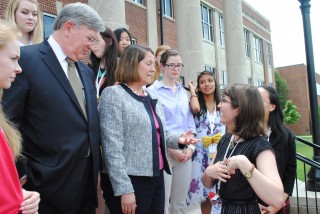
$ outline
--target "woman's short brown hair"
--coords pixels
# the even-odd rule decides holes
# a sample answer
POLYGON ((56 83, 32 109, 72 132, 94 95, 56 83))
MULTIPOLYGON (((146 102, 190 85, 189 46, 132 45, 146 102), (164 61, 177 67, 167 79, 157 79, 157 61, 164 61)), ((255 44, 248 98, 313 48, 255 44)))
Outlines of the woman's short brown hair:
POLYGON ((152 50, 148 47, 141 46, 137 45, 129 45, 124 51, 120 58, 116 71, 115 76, 117 81, 125 83, 135 82, 139 82, 140 81, 138 73, 138 65, 145 57, 147 52, 152 52, 150 53, 154 54, 152 50))
POLYGON ((264 124, 263 125, 264 119, 264 107, 262 99, 257 87, 249 85, 243 84, 232 84, 225 89, 223 95, 229 97, 231 101, 232 108, 239 108, 239 112, 235 120, 235 127, 233 133, 245 139, 249 139, 255 137, 259 135, 265 135, 264 124))

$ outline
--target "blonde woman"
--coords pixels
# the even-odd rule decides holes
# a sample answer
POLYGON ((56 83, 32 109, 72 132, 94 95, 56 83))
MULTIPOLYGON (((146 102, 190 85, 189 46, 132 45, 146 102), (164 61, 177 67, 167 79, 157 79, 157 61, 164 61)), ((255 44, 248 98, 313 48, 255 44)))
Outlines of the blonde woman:
MULTIPOLYGON (((15 214, 19 212, 26 213, 37 213, 40 200, 39 193, 26 191, 21 188, 17 171, 15 167, 14 159, 17 159, 20 153, 20 144, 21 138, 19 132, 15 129, 12 126, 6 119, 0 106, 0 190, 0 213, 15 214)), ((6 89, 10 88, 11 84, 14 80, 17 74, 21 73, 21 69, 18 63, 20 52, 16 31, 5 22, 0 21, 0 68, 1 66, 0 75, 0 89, 6 89)))
POLYGON ((160 70, 160 60, 162 55, 164 51, 171 49, 171 47, 166 45, 162 45, 158 47, 155 53, 156 62, 155 63, 155 70, 153 83, 156 79, 157 80, 161 81, 163 77, 160 70))
POLYGON ((17 26, 21 34, 19 38, 20 46, 30 45, 33 44, 37 44, 43 41, 43 36, 41 12, 37 0, 9 0, 6 11, 6 20, 10 23, 17 26))

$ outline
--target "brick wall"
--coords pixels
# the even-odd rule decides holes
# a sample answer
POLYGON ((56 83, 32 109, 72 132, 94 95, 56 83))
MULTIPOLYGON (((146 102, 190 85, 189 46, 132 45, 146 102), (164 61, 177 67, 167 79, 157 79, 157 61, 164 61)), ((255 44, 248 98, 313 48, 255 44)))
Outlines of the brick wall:
MULTIPOLYGON (((56 15, 56 1, 54 0, 38 0, 40 8, 41 11, 56 15)), ((0 0, 0 18, 3 19, 5 18, 5 11, 7 6, 8 0, 0 0)), ((63 3, 63 5, 70 3, 78 2, 87 3, 88 3, 88 0, 58 0, 63 3)))
MULTIPOLYGON (((130 34, 137 39, 137 44, 146 45, 148 41, 147 34, 147 5, 145 5, 146 9, 135 4, 125 1, 126 19, 126 23, 129 27, 130 34)), ((177 48, 176 27, 175 20, 170 18, 164 17, 163 21, 164 29, 164 34, 163 32, 164 40, 164 44, 171 46, 173 48, 177 48)), ((156 4, 157 14, 157 26, 149 26, 150 28, 154 28, 154 30, 157 30, 158 38, 158 46, 161 42, 161 36, 159 4, 159 0, 158 0, 156 4)))
POLYGON ((5 19, 5 12, 7 4, 7 0, 0 0, 0 19, 5 19))
POLYGON ((147 43, 147 27, 146 29, 147 23, 147 13, 146 9, 129 2, 125 2, 126 19, 126 23, 129 27, 129 31, 132 37, 133 37, 137 40, 137 44, 144 45, 148 44, 147 43))
POLYGON ((297 110, 301 116, 300 120, 296 124, 292 125, 288 125, 295 133, 299 135, 304 134, 310 134, 310 111, 309 98, 308 87, 307 72, 306 65, 302 64, 288 66, 284 67, 280 67, 279 70, 280 76, 287 81, 288 97, 289 100, 292 100, 293 104, 297 106, 297 110))
MULTIPOLYGON (((176 35, 177 37, 177 32, 175 20, 170 18, 164 17, 163 20, 163 30, 164 28, 163 37, 164 37, 163 40, 165 45, 169 45, 171 48, 176 49, 177 49, 177 40, 176 35)), ((160 17, 160 13, 159 0, 157 0, 157 25, 158 43, 159 47, 161 44, 161 34, 160 17)), ((175 3, 173 0, 173 8, 175 7, 174 3, 175 3)))

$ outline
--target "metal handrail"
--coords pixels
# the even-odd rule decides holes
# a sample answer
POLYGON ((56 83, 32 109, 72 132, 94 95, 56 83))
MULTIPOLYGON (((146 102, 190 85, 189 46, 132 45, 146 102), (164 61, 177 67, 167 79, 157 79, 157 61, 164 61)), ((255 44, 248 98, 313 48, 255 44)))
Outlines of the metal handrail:
MULTIPOLYGON (((320 170, 320 163, 314 160, 312 160, 308 158, 301 154, 297 153, 296 152, 296 157, 299 161, 303 162, 304 166, 304 175, 305 181, 307 177, 306 174, 306 164, 316 169, 320 170)), ((295 138, 300 142, 313 148, 320 151, 320 146, 316 144, 312 143, 309 142, 300 137, 295 138)), ((300 206, 299 197, 298 184, 298 180, 296 176, 296 196, 298 213, 300 213, 300 206)), ((306 213, 309 213, 309 206, 308 193, 306 185, 305 184, 305 189, 306 207, 306 213)), ((315 192, 315 211, 317 214, 319 213, 318 204, 317 189, 315 192)))

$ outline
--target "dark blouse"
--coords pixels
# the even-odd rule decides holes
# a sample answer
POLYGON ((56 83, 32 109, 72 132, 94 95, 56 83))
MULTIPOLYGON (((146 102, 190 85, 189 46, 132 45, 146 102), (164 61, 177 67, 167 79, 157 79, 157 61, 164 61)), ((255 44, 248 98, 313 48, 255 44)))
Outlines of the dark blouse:
POLYGON ((294 134, 290 129, 286 128, 285 127, 288 137, 287 142, 276 142, 275 137, 272 132, 269 138, 269 140, 275 153, 278 170, 284 187, 284 192, 291 196, 292 194, 293 189, 296 175, 296 147, 295 140, 296 136, 294 134))
MULTIPOLYGON (((232 178, 225 183, 221 182, 220 191, 219 193, 222 200, 222 208, 221 213, 238 213, 236 214, 245 213, 261 213, 257 201, 258 197, 245 177, 238 168, 235 174, 230 177, 232 178)), ((271 145, 265 138, 261 136, 257 136, 257 137, 240 142, 233 150, 232 156, 241 155, 245 155, 252 163, 256 165, 256 159, 258 155, 262 152, 266 150, 272 149, 271 145)), ((222 161, 225 154, 227 152, 227 159, 232 151, 232 149, 228 149, 229 151, 226 151, 231 139, 232 134, 225 134, 220 141, 217 148, 217 154, 215 162, 222 161)))

